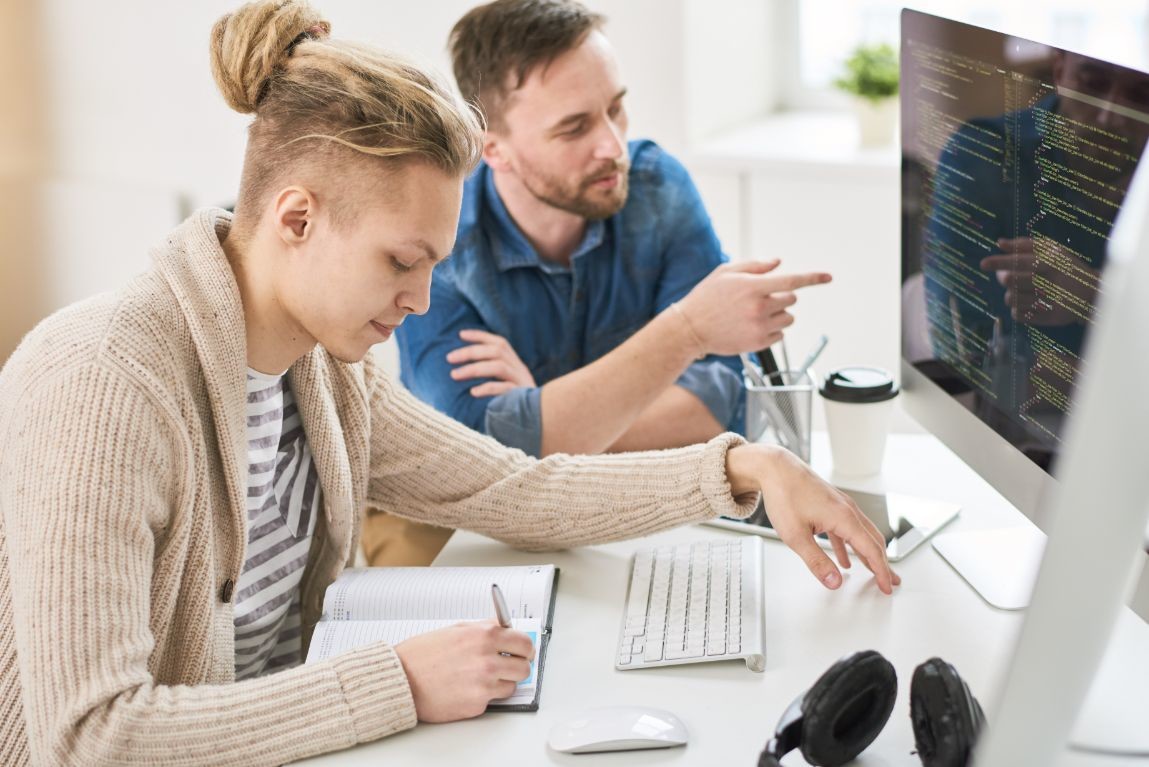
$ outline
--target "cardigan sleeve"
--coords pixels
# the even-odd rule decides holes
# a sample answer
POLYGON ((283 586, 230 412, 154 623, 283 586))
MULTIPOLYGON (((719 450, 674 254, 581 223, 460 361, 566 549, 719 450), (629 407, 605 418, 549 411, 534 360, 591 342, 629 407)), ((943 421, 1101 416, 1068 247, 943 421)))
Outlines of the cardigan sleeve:
POLYGON ((525 549, 546 550, 635 537, 721 515, 743 517, 753 512, 754 503, 735 503, 726 476, 725 461, 728 448, 745 443, 737 434, 722 434, 705 444, 669 450, 589 456, 552 455, 540 460, 469 429, 416 398, 368 363, 366 371, 371 424, 371 462, 367 504, 398 515, 441 526, 469 529, 525 549))
MULTIPOLYGON (((416 717, 410 690, 398 657, 389 645, 375 644, 326 661, 236 683, 225 678, 230 657, 222 661, 223 675, 191 670, 188 676, 221 677, 216 684, 168 685, 157 683, 148 663, 155 644, 152 608, 154 598, 178 599, 177 609, 192 609, 216 627, 204 633, 228 649, 231 605, 220 601, 212 556, 195 557, 185 573, 155 571, 158 551, 179 538, 194 496, 211 490, 198 486, 185 453, 189 441, 178 427, 178 417, 121 372, 93 362, 40 380, 12 407, 4 452, 0 456, 0 545, 4 545, 10 600, 0 593, 0 631, 14 633, 27 742, 33 764, 278 764, 384 736, 414 726, 416 717)), ((211 663, 213 648, 188 647, 186 663, 211 663)))

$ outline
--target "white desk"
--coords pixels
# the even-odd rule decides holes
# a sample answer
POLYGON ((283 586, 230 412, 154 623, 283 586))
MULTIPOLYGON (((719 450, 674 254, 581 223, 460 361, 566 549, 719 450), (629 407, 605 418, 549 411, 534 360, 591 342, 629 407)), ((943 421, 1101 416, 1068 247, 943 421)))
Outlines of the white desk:
MULTIPOLYGON (((1021 623, 1021 614, 992 609, 926 544, 896 566, 904 582, 892 598, 881 595, 865 568, 857 563, 838 592, 827 591, 816 582, 799 559, 778 541, 766 541, 766 671, 753 674, 742 663, 724 662, 622 672, 614 670, 613 661, 631 553, 637 546, 736 535, 713 527, 699 526, 668 531, 649 538, 548 554, 527 554, 474 534, 457 533, 435 562, 440 565, 481 565, 555 562, 562 571, 540 706, 538 713, 499 713, 449 725, 419 725, 413 730, 381 741, 304 762, 311 765, 445 764, 488 765, 753 765, 785 707, 839 657, 860 649, 878 649, 893 662, 899 677, 899 698, 889 724, 856 764, 887 767, 918 766, 908 712, 909 682, 915 665, 936 654, 954 664, 984 704, 991 699, 1021 623), (552 725, 586 708, 618 703, 658 706, 674 711, 690 727, 690 743, 683 749, 580 755, 555 754, 545 746, 552 725)), ((895 435, 888 446, 886 468, 888 490, 955 500, 964 508, 950 529, 973 529, 1026 522, 1023 517, 930 435, 895 435)), ((1149 759, 1103 757, 1068 751, 1056 767, 1147 765, 1149 759)), ((814 435, 813 462, 817 468, 827 464, 825 435, 814 435)), ((787 765, 806 764, 795 752, 783 761, 787 765)))

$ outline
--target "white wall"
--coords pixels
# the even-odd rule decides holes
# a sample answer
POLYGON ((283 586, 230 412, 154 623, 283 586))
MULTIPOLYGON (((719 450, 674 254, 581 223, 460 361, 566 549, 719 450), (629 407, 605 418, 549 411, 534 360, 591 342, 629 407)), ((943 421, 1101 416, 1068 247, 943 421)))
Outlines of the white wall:
MULTIPOLYGON (((47 80, 48 106, 51 115, 52 173, 66 178, 113 179, 148 187, 165 187, 188 198, 194 206, 230 201, 238 184, 247 119, 230 111, 217 93, 209 71, 207 47, 209 29, 217 17, 235 6, 235 0, 200 0, 192 4, 131 0, 91 3, 80 0, 46 0, 41 6, 49 71, 47 80)), ((629 99, 635 135, 653 135, 679 151, 687 141, 687 111, 683 106, 682 0, 600 0, 589 5, 609 15, 608 33, 616 45, 633 96, 629 99)), ((334 33, 400 51, 449 73, 446 40, 452 24, 474 3, 460 0, 413 4, 406 0, 317 0, 316 5, 332 21, 334 33)))
POLYGON ((772 30, 777 22, 775 3, 740 0, 685 0, 683 10, 684 29, 689 31, 682 36, 685 72, 678 98, 685 98, 687 137, 692 144, 702 141, 718 132, 770 112, 778 102, 779 86, 771 67, 775 54, 772 30))

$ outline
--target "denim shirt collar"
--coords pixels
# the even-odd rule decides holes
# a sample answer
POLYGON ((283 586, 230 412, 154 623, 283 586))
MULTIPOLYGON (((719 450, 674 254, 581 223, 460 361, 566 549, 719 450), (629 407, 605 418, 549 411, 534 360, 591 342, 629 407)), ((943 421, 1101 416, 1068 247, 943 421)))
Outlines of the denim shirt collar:
MULTIPOLYGON (((511 217, 495 186, 493 171, 484 164, 479 171, 484 174, 484 195, 490 216, 492 236, 490 242, 494 262, 498 271, 502 272, 521 267, 534 267, 549 273, 569 273, 571 268, 542 259, 511 217)), ((572 254, 572 261, 600 246, 604 240, 605 223, 602 219, 589 222, 579 244, 572 254)))

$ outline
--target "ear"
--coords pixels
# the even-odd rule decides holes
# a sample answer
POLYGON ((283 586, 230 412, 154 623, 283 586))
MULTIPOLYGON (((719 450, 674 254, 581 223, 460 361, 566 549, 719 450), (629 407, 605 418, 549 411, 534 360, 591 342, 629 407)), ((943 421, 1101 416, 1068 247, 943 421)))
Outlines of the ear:
POLYGON ((292 186, 282 189, 275 198, 273 214, 273 223, 277 234, 286 244, 297 245, 306 241, 311 234, 316 213, 316 200, 310 191, 300 186, 292 186))
POLYGON ((511 169, 510 158, 507 151, 508 147, 503 137, 489 130, 484 133, 483 146, 483 160, 495 171, 504 172, 511 169))

